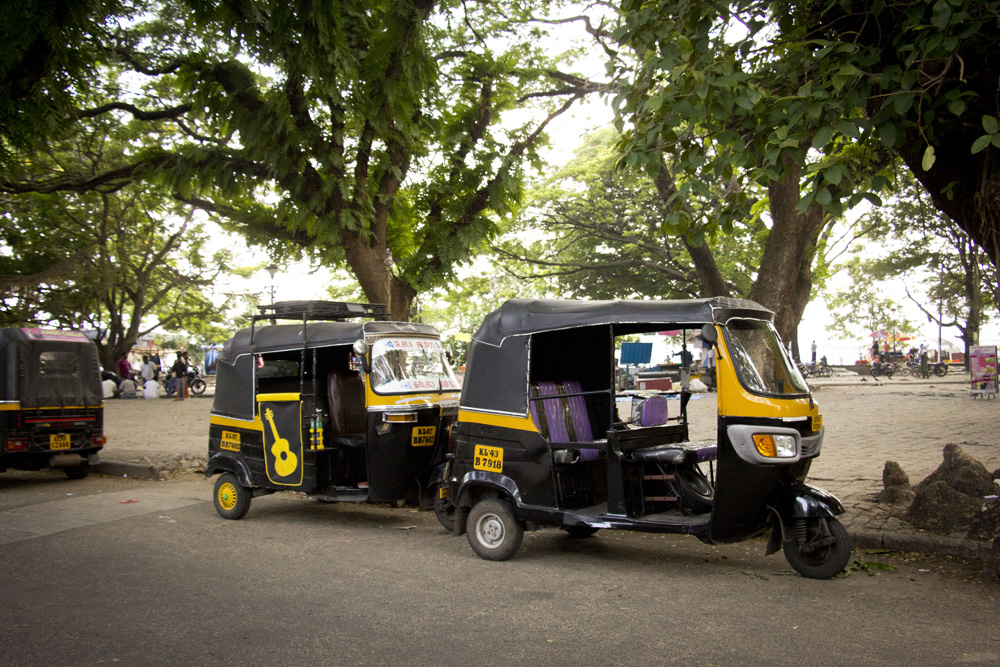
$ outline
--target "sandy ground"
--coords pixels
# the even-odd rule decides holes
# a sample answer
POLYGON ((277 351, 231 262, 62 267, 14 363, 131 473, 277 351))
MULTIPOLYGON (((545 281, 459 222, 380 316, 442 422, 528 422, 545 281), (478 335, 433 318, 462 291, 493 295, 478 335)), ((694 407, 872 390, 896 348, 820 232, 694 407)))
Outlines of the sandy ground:
MULTIPOLYGON (((877 492, 881 487, 882 470, 886 460, 896 460, 909 475, 912 483, 919 482, 941 463, 943 445, 954 442, 993 471, 1000 467, 1000 399, 973 399, 961 376, 949 376, 945 381, 906 379, 883 383, 862 382, 854 375, 814 382, 814 396, 823 413, 826 434, 821 457, 814 462, 810 476, 816 484, 842 496, 877 492)), ((111 461, 168 464, 182 460, 181 469, 198 469, 194 459, 206 459, 211 395, 180 401, 168 399, 107 400, 105 404, 105 432, 109 440, 101 459, 111 461)), ((690 403, 693 439, 714 437, 715 394, 707 394, 690 403)))

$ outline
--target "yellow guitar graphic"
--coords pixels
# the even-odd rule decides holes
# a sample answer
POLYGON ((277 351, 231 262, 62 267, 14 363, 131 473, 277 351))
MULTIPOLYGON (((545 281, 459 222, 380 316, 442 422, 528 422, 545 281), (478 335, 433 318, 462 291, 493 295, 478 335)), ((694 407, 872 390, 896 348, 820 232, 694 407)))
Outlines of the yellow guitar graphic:
POLYGON ((275 457, 274 466, 275 471, 279 476, 284 477, 292 475, 298 468, 298 458, 290 449, 288 439, 280 438, 274 422, 274 414, 272 409, 268 408, 265 412, 265 419, 269 422, 272 432, 274 438, 274 442, 271 447, 271 454, 275 457))

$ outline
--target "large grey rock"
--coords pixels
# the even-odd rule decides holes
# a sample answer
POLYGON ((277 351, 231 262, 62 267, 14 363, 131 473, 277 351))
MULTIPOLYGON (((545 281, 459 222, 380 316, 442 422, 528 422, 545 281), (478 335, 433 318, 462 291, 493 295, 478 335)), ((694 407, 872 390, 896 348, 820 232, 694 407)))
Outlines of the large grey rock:
POLYGON ((943 455, 944 461, 937 469, 915 488, 919 494, 920 487, 942 481, 954 490, 967 495, 981 497, 1000 493, 1000 486, 994 481, 995 477, 980 463, 967 454, 956 444, 947 444, 944 448, 943 455))
POLYGON ((960 531, 964 532, 970 528, 973 519, 979 508, 979 504, 975 498, 952 489, 945 481, 936 481, 929 484, 922 483, 918 486, 913 500, 905 515, 906 520, 917 527, 942 533, 948 534, 960 531))
POLYGON ((898 463, 894 461, 886 461, 883 472, 883 489, 879 494, 877 499, 880 503, 902 505, 910 503, 915 498, 908 476, 898 463))

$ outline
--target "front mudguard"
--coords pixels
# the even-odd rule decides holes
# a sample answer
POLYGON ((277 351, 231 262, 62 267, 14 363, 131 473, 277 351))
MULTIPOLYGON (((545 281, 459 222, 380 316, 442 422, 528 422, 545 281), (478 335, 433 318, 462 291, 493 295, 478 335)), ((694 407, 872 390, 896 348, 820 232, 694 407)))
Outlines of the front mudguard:
POLYGON ((777 496, 776 501, 768 507, 772 514, 773 529, 766 548, 766 555, 770 555, 780 550, 788 527, 798 518, 834 517, 845 513, 845 508, 838 498, 825 490, 798 482, 783 488, 777 496))

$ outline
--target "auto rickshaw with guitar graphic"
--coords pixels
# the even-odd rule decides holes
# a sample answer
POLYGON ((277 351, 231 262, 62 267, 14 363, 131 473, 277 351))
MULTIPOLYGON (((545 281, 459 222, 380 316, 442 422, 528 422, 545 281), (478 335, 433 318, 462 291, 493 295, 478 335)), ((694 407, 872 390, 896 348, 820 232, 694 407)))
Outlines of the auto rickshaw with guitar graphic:
POLYGON ((252 497, 292 489, 326 502, 407 502, 429 510, 433 503, 430 486, 435 469, 444 465, 448 430, 457 415, 459 385, 449 366, 438 332, 424 324, 392 322, 383 305, 317 301, 283 302, 261 307, 249 326, 229 340, 218 357, 216 391, 210 419, 208 477, 218 475, 213 494, 216 509, 223 518, 240 519, 249 511, 252 497))

